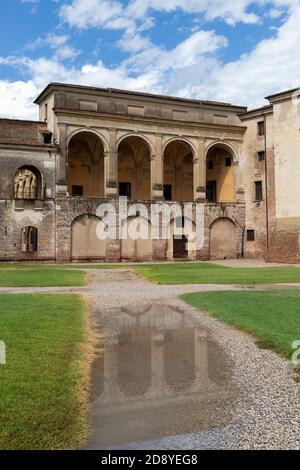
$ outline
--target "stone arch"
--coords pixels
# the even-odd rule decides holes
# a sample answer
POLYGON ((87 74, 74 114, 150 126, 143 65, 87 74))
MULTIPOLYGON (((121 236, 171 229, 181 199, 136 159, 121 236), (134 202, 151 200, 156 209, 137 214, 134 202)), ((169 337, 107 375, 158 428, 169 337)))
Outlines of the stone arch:
POLYGON ((15 173, 14 184, 14 199, 30 200, 43 199, 44 197, 44 190, 43 175, 41 171, 36 167, 31 165, 25 165, 17 169, 15 173))
POLYGON ((68 192, 71 196, 94 197, 104 197, 105 193, 104 184, 104 156, 105 148, 102 137, 93 131, 89 130, 75 132, 69 141, 68 146, 68 192))
POLYGON ((225 218, 218 218, 211 223, 210 230, 210 259, 215 260, 233 259, 237 259, 238 255, 237 242, 237 230, 236 225, 232 219, 224 217, 225 218))
POLYGON ((191 143, 185 139, 179 138, 171 138, 164 147, 163 155, 164 189, 164 194, 165 200, 169 200, 185 202, 192 202, 194 199, 194 168, 195 156, 194 149, 191 143))
POLYGON ((105 224, 100 218, 92 214, 83 214, 74 219, 71 226, 71 258, 73 261, 88 260, 104 260, 106 256, 106 240, 104 239, 105 229, 105 224))
POLYGON ((152 193, 151 188, 151 147, 148 141, 142 136, 138 134, 131 134, 123 137, 119 142, 117 147, 118 151, 118 169, 119 195, 138 200, 151 200, 152 193))
POLYGON ((135 138, 139 138, 141 139, 148 145, 150 154, 151 157, 155 155, 155 149, 150 139, 143 134, 137 133, 128 133, 118 138, 116 144, 117 152, 119 148, 119 147, 123 141, 131 137, 135 138))
POLYGON ((235 147, 230 143, 226 141, 219 140, 215 140, 207 145, 205 152, 205 156, 207 160, 207 155, 208 153, 212 148, 217 146, 222 147, 227 150, 232 154, 234 161, 234 162, 238 162, 239 160, 237 151, 235 147))
POLYGON ((130 261, 151 261, 153 258, 153 245, 151 223, 145 217, 139 216, 132 216, 127 219, 126 224, 124 221, 121 228, 122 233, 121 246, 121 259, 130 261))
POLYGON ((180 141, 186 143, 192 149, 193 157, 194 158, 196 158, 196 155, 197 153, 195 145, 189 139, 179 136, 181 137, 172 137, 167 140, 164 144, 162 150, 162 155, 164 156, 165 151, 167 147, 167 146, 173 142, 180 141))
POLYGON ((93 134, 98 137, 101 141, 105 152, 108 152, 109 150, 109 146, 108 142, 106 138, 103 134, 92 128, 84 127, 83 128, 77 129, 69 134, 67 140, 67 146, 69 146, 69 144, 73 137, 74 137, 79 134, 84 133, 89 133, 93 134))
POLYGON ((209 203, 221 203, 236 202, 236 183, 235 166, 237 162, 237 158, 235 150, 230 144, 218 141, 209 145, 206 151, 206 164, 207 198, 209 203))

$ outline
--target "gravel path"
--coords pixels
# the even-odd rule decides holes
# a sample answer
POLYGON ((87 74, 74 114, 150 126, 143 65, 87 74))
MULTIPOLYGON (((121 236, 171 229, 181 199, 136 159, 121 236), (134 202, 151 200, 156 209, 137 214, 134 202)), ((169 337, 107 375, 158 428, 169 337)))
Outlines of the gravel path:
POLYGON ((184 293, 208 291, 240 290, 244 287, 203 285, 165 286, 146 283, 129 270, 91 270, 92 282, 89 286, 81 288, 46 288, 0 289, 0 293, 80 293, 92 296, 95 316, 112 308, 127 307, 133 308, 142 304, 164 303, 170 305, 178 306, 187 313, 200 318, 202 325, 209 333, 211 337, 227 354, 233 365, 232 380, 239 390, 239 396, 235 402, 233 415, 230 426, 220 429, 213 429, 208 432, 169 437, 148 443, 139 444, 139 448, 163 449, 300 449, 300 385, 293 380, 293 373, 288 363, 270 351, 259 349, 251 338, 211 318, 180 301, 177 296, 184 293))
POLYGON ((212 430, 208 433, 202 434, 191 434, 162 440, 150 443, 148 448, 167 449, 198 449, 202 448, 237 449, 300 449, 300 385, 293 380, 293 374, 288 362, 282 359, 270 351, 259 349, 251 338, 215 320, 187 305, 175 297, 181 294, 198 291, 241 289, 233 286, 207 286, 203 285, 171 286, 165 286, 150 284, 136 278, 132 272, 128 271, 119 272, 106 270, 99 272, 95 275, 94 282, 91 287, 95 311, 104 311, 111 308, 127 306, 133 308, 143 303, 165 302, 181 308, 192 315, 200 317, 204 328, 208 330, 214 341, 222 347, 234 364, 233 376, 232 380, 239 389, 240 393, 235 405, 234 418, 230 426, 221 430, 212 430))

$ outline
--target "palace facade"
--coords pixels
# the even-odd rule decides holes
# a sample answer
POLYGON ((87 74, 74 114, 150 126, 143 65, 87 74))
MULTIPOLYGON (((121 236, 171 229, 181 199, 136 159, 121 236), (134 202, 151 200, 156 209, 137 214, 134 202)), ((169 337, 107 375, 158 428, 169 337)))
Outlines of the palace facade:
MULTIPOLYGON (((39 108, 39 121, 28 121, 0 119, 0 260, 32 260, 61 262, 80 261, 160 261, 182 259, 197 260, 246 258, 260 258, 282 262, 299 262, 300 188, 298 177, 300 173, 299 90, 292 90, 268 97, 269 106, 249 111, 244 107, 224 103, 186 99, 120 90, 50 83, 35 101, 39 108), (180 219, 183 237, 177 237, 178 219, 171 219, 168 239, 133 239, 121 236, 122 225, 115 222, 116 235, 115 239, 99 237, 99 225, 105 233, 105 221, 99 214, 99 205, 110 204, 119 215, 120 203, 126 196, 127 205, 142 204, 150 210, 153 204, 166 207, 176 203, 183 207, 186 203, 200 203, 204 216, 204 242, 200 249, 191 243, 191 233, 185 233, 185 217, 180 219)), ((129 214, 125 227, 128 232, 144 216, 141 209, 129 214)))

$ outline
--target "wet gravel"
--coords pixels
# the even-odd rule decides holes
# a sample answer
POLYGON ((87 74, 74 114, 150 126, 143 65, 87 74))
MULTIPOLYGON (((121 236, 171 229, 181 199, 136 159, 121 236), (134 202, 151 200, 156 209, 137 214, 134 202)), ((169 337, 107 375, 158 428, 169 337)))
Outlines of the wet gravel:
POLYGON ((139 444, 138 448, 174 449, 300 449, 300 385, 293 380, 293 373, 289 363, 270 351, 259 349, 250 337, 227 326, 185 304, 175 297, 183 293, 213 290, 239 290, 236 286, 164 286, 149 284, 138 279, 130 272, 105 271, 97 273, 94 278, 94 283, 91 287, 95 311, 123 306, 129 306, 133 308, 141 303, 163 301, 178 306, 193 315, 198 315, 204 328, 208 330, 214 341, 222 347, 234 365, 232 381, 238 388, 240 393, 235 405, 234 415, 229 426, 221 429, 213 429, 209 432, 170 437, 149 443, 139 444))

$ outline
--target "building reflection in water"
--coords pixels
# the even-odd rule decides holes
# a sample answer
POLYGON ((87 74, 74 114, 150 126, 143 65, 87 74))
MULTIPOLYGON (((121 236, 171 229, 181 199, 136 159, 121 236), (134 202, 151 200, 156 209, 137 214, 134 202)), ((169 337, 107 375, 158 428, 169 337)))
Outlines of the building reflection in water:
POLYGON ((133 442, 147 441, 173 435, 200 432, 214 426, 226 425, 231 418, 232 405, 237 392, 232 389, 230 364, 220 347, 211 341, 207 333, 196 318, 174 306, 153 304, 134 310, 125 309, 111 311, 100 315, 99 332, 100 332, 99 357, 94 361, 93 374, 92 412, 94 432, 90 442, 91 448, 104 448, 120 446, 133 442))

